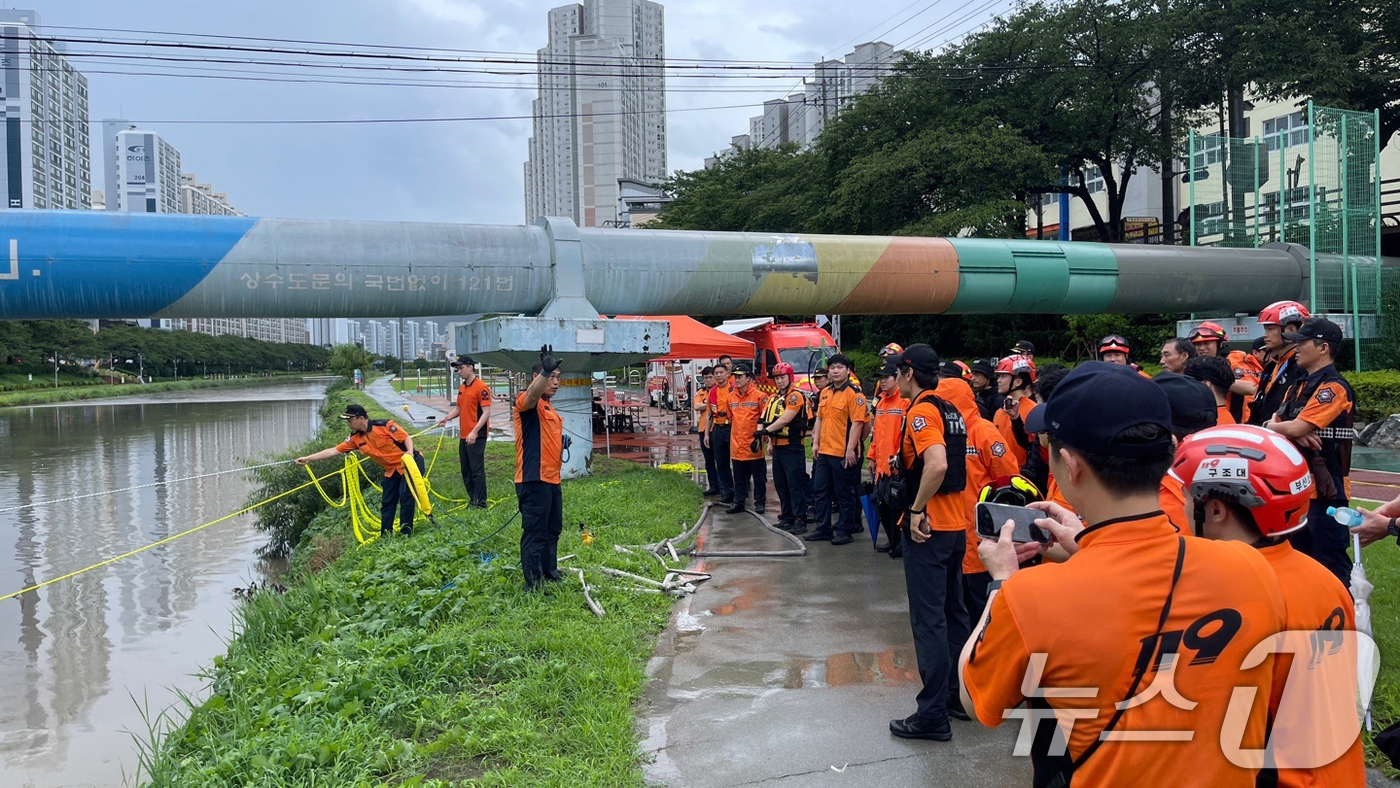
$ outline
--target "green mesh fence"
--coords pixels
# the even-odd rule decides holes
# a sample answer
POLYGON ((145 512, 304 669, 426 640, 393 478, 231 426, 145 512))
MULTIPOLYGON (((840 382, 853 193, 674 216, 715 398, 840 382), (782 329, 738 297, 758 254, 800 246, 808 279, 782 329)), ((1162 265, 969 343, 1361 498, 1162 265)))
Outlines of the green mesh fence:
POLYGON ((1383 299, 1400 300, 1400 282, 1383 282, 1378 259, 1380 244, 1380 187, 1378 117, 1375 112, 1356 112, 1309 105, 1306 109, 1264 124, 1263 133, 1251 139, 1237 139, 1218 134, 1189 134, 1186 179, 1189 184, 1189 242, 1195 245, 1254 247, 1279 240, 1303 245, 1311 249, 1309 307, 1315 312, 1348 315, 1351 336, 1361 336, 1352 358, 1358 369, 1388 364, 1390 352, 1383 339, 1390 328, 1383 323, 1383 299))

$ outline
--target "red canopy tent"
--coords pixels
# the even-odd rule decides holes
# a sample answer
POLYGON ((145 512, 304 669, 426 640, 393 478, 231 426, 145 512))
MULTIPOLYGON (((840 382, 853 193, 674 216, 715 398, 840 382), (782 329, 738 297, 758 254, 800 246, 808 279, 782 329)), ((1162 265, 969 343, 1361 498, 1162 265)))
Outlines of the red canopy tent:
POLYGON ((618 316, 618 319, 666 320, 670 325, 670 351, 666 356, 657 357, 652 361, 668 361, 715 358, 726 354, 738 359, 752 359, 755 347, 752 342, 729 335, 707 326, 688 316, 673 315, 669 316, 618 316))

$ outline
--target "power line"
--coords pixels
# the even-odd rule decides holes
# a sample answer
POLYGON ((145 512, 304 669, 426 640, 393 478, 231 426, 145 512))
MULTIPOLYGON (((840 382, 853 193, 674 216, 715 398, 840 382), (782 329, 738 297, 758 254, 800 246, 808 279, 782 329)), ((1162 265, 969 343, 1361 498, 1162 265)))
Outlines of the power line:
MULTIPOLYGON (((170 125, 175 124, 198 125, 335 125, 479 122, 540 119, 544 120, 593 118, 600 117, 638 115, 640 111, 621 111, 617 112, 565 113, 542 115, 515 115, 436 117, 372 118, 244 119, 152 119, 130 118, 131 123, 170 125)), ((748 108, 762 105, 750 103, 746 104, 653 110, 664 114, 748 108)), ((40 121, 25 118, 20 122, 41 123, 55 123, 47 120, 40 121)), ((91 118, 78 120, 80 122, 92 122, 91 118)))

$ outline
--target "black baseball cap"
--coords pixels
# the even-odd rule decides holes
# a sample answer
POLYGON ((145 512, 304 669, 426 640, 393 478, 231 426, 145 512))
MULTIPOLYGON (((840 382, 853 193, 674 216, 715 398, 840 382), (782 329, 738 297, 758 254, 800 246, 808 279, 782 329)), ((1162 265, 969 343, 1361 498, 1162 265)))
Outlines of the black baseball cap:
POLYGON ((815 369, 812 374, 812 377, 827 377, 827 369, 823 366, 815 369))
POLYGON ((890 354, 886 359, 884 363, 877 372, 877 377, 892 377, 897 375, 899 368, 895 365, 894 360, 898 354, 890 354))
POLYGON ((1304 320, 1299 330, 1295 332, 1288 332, 1283 335, 1286 340, 1293 342, 1309 340, 1325 341, 1335 346, 1343 340, 1343 333, 1340 326, 1322 316, 1313 316, 1304 320))
POLYGON ((457 357, 451 364, 452 367, 457 367, 463 365, 468 365, 474 367, 476 363, 472 357, 466 355, 462 355, 457 357))
POLYGON ((751 364, 746 362, 737 362, 732 370, 733 374, 741 374, 747 376, 752 376, 753 373, 751 364))
POLYGON ((1198 381, 1181 374, 1162 371, 1151 380, 1167 395, 1171 416, 1171 428, 1175 433, 1190 434, 1217 425, 1218 412, 1214 397, 1209 390, 1198 381))
POLYGON ((902 353, 889 357, 889 362, 893 364, 897 369, 908 368, 928 374, 938 374, 941 365, 939 355, 929 344, 919 343, 907 347, 902 353))
POLYGON ((362 405, 351 403, 346 406, 344 413, 340 415, 339 419, 346 420, 355 417, 363 417, 367 418, 368 414, 366 410, 362 405))
MULTIPOLYGON (((1027 432, 1046 432, 1062 443, 1087 453, 1122 458, 1143 458, 1172 452, 1172 410, 1165 391, 1127 366, 1091 361, 1080 365, 1066 375, 1056 388, 1049 402, 1030 412, 1026 426, 1027 432), (1151 441, 1120 441, 1117 436, 1130 428, 1147 424, 1162 426, 1162 435, 1151 441)), ((1203 387, 1193 382, 1195 386, 1208 396, 1203 387)))
POLYGON ((962 368, 952 361, 944 361, 940 363, 939 374, 951 378, 961 378, 962 374, 962 368))
POLYGON ((1022 339, 1017 341, 1012 347, 1012 353, 1026 353, 1035 354, 1035 347, 1030 341, 1022 339))
POLYGON ((970 370, 975 373, 981 373, 991 379, 995 374, 996 362, 989 359, 976 359, 970 366, 970 370))
POLYGON ((1254 340, 1251 346, 1252 351, 1258 351, 1266 348, 1266 344, 1265 337, 1261 336, 1254 340))

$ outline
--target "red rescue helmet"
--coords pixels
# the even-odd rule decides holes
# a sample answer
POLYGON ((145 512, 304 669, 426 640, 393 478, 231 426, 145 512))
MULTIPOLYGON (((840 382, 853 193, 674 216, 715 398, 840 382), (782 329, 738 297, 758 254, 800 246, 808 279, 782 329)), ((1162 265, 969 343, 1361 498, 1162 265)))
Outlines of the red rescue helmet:
POLYGON ((1111 334, 1102 338, 1098 350, 1100 356, 1107 352, 1120 352, 1126 354, 1130 354, 1130 348, 1128 342, 1125 337, 1115 334, 1111 334))
POLYGON ((1028 357, 1018 355, 1005 357, 997 364, 996 373, 1014 375, 1024 373, 1032 383, 1036 377, 1036 369, 1032 361, 1028 357))
POLYGON ((1223 327, 1216 323, 1207 321, 1201 324, 1191 331, 1189 338, 1192 343, 1217 342, 1225 342, 1227 338, 1223 327))
POLYGON ((1239 504, 1249 510, 1259 531, 1266 537, 1275 537, 1304 527, 1313 487, 1313 479, 1306 461, 1289 439, 1261 427, 1246 425, 1231 425, 1209 428, 1190 435, 1179 446, 1169 474, 1182 483, 1187 498, 1199 504, 1211 498, 1239 504))
POLYGON ((960 360, 954 360, 952 363, 956 365, 961 371, 961 377, 965 380, 971 380, 972 371, 967 364, 960 360))
POLYGON ((1001 475, 982 487, 978 497, 979 502, 985 502, 1024 507, 1030 503, 1043 500, 1042 494, 1034 483, 1020 475, 1001 475))
POLYGON ((889 355, 900 354, 904 351, 903 347, 897 343, 891 342, 879 351, 878 355, 882 358, 889 355))
POLYGON ((1284 300, 1275 302, 1261 310, 1257 320, 1260 325, 1276 325, 1281 326, 1293 323, 1301 324, 1303 320, 1310 316, 1308 309, 1300 303, 1292 300, 1284 300))
POLYGON ((787 375, 791 377, 795 375, 795 370, 791 364, 784 362, 777 362, 772 369, 772 374, 774 378, 780 375, 787 375))

